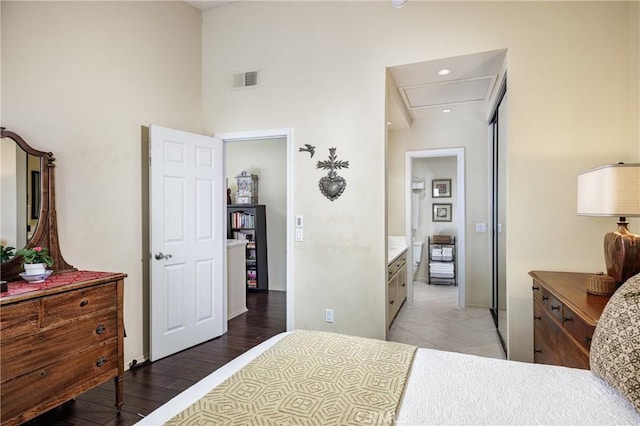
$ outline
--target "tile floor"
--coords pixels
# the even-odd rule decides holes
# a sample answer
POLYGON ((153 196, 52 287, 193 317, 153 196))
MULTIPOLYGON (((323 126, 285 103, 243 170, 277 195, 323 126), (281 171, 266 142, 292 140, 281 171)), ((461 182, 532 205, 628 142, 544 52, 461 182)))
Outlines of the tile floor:
POLYGON ((489 309, 485 308, 458 308, 457 303, 457 286, 428 285, 424 282, 416 281, 414 285, 414 300, 405 302, 391 326, 388 340, 423 347, 504 359, 505 357, 489 309))

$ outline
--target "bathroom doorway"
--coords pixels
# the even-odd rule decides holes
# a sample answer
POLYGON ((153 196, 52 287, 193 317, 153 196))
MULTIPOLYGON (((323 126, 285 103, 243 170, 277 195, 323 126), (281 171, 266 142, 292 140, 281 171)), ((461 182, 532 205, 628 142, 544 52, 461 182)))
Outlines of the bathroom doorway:
POLYGON ((455 246, 456 256, 455 275, 457 287, 457 303, 459 307, 465 307, 465 207, 464 148, 449 148, 418 151, 406 151, 405 156, 405 201, 407 246, 411 248, 408 252, 408 261, 411 266, 408 270, 409 286, 408 299, 413 300, 415 281, 427 281, 429 254, 428 237, 436 234, 455 236, 455 246), (436 185, 441 181, 449 183, 449 192, 434 194, 433 190, 434 180, 436 185), (438 218, 433 212, 441 206, 448 210, 448 216, 438 218))

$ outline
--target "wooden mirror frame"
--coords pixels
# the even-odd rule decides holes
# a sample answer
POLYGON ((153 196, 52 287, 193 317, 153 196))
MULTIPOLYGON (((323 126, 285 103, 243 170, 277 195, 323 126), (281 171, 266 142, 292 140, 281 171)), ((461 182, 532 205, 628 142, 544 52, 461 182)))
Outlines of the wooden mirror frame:
MULTIPOLYGON (((55 160, 53 153, 36 150, 29 145, 24 139, 14 132, 7 130, 0 126, 0 137, 12 139, 26 153, 40 158, 40 212, 38 222, 31 238, 24 248, 31 248, 39 246, 46 247, 54 262, 51 268, 54 272, 72 271, 76 269, 65 261, 61 253, 58 239, 57 220, 55 204, 54 176, 55 160)), ((14 281, 20 279, 19 273, 23 272, 22 261, 22 256, 15 256, 9 260, 0 264, 0 275, 3 281, 14 281)))

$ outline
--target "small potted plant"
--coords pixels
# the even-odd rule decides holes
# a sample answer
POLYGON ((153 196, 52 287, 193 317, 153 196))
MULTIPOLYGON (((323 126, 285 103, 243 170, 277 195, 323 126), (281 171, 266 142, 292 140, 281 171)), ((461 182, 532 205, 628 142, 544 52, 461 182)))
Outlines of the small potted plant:
POLYGON ((23 256, 23 266, 27 275, 31 275, 44 274, 47 266, 53 266, 53 260, 48 253, 47 248, 38 246, 27 249, 21 249, 16 251, 16 256, 23 256))
POLYGON ((1 256, 0 260, 1 262, 5 262, 9 260, 14 256, 14 252, 15 248, 10 246, 4 247, 6 246, 0 245, 0 256, 1 256))

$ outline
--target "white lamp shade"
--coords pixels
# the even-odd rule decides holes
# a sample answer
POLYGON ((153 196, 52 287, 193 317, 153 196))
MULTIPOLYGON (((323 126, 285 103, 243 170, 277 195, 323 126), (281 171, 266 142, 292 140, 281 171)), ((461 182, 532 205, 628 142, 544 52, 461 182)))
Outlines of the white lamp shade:
POLYGON ((628 164, 617 164, 607 165, 579 173, 577 191, 577 214, 588 216, 608 216, 629 217, 640 216, 640 163, 630 163, 628 164))

